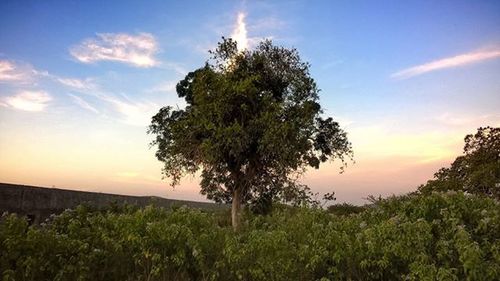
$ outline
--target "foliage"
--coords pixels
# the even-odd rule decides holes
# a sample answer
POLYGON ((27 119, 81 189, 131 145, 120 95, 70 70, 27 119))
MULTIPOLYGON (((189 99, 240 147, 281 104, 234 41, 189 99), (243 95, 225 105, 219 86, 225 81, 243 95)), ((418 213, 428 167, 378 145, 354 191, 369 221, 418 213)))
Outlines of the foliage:
POLYGON ((449 168, 442 168, 434 175, 434 179, 429 181, 424 185, 418 188, 420 192, 427 193, 434 191, 461 190, 473 194, 480 194, 500 199, 500 128, 485 127, 478 129, 477 133, 468 135, 465 138, 464 155, 457 157, 449 168))
POLYGON ((277 198, 291 199, 292 194, 299 197, 309 194, 303 191, 303 185, 297 184, 296 179, 307 166, 318 168, 321 162, 336 158, 344 161, 345 156, 351 157, 351 146, 344 132, 332 118, 323 118, 321 106, 318 102, 318 88, 309 73, 309 65, 301 60, 296 50, 274 46, 270 41, 263 41, 254 50, 238 51, 235 41, 223 38, 205 66, 187 74, 177 85, 178 96, 185 99, 187 106, 183 109, 175 109, 169 106, 162 108, 152 119, 148 132, 156 137, 152 144, 158 147, 156 157, 164 163, 163 174, 171 179, 174 186, 183 175, 201 170, 201 193, 217 202, 244 202, 264 207, 277 198))
POLYGON ((362 212, 368 207, 362 206, 358 206, 347 203, 342 203, 344 204, 337 204, 331 205, 327 207, 328 212, 340 216, 344 216, 352 214, 357 214, 362 212))
POLYGON ((226 214, 208 213, 183 207, 169 210, 150 207, 143 209, 126 208, 94 212, 83 206, 73 210, 69 210, 39 226, 28 226, 26 219, 5 214, 0 221, 0 272, 4 280, 500 280, 500 203, 492 199, 453 192, 424 195, 411 195, 379 200, 361 213, 344 216, 338 216, 317 208, 305 208, 277 205, 270 216, 258 216, 246 212, 240 233, 235 233, 223 219, 226 214))

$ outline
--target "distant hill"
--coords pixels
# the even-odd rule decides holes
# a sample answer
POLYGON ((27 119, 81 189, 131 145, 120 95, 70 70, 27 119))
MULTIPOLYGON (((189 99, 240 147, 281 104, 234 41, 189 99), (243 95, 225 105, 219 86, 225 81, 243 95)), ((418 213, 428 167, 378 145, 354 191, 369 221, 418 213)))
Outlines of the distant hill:
POLYGON ((162 207, 181 206, 185 205, 189 207, 210 210, 226 209, 229 205, 211 203, 169 199, 152 196, 131 196, 103 193, 69 190, 61 189, 4 183, 0 183, 0 213, 6 212, 16 213, 29 216, 36 224, 52 214, 57 214, 67 209, 72 209, 79 205, 84 203, 97 208, 107 207, 112 203, 124 204, 125 203, 144 207, 151 204, 162 207))

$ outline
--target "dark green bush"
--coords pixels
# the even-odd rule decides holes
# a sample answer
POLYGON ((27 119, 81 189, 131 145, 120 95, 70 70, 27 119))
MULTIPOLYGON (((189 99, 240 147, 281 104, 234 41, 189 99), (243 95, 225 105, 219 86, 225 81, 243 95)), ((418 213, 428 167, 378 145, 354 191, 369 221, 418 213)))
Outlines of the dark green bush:
POLYGON ((202 212, 182 207, 170 210, 150 207, 144 209, 114 208, 107 211, 94 211, 84 206, 64 213, 39 226, 28 226, 26 219, 11 215, 3 215, 0 224, 0 272, 4 280, 500 280, 500 205, 496 200, 457 193, 440 194, 435 193, 426 196, 412 195, 381 200, 360 213, 340 216, 318 209, 276 207, 269 216, 257 216, 247 212, 241 231, 235 235, 226 219, 228 214, 202 212))
POLYGON ((347 203, 342 203, 344 204, 337 204, 331 205, 327 207, 328 212, 329 212, 336 215, 343 216, 354 214, 357 214, 362 212, 367 208, 364 206, 358 206, 347 203))

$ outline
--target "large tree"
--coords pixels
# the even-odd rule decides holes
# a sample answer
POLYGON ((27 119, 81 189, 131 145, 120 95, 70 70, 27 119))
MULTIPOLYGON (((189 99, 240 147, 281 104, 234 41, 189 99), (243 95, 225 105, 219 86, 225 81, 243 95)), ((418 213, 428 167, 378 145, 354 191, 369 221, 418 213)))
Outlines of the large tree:
POLYGON ((303 186, 296 183, 298 176, 309 166, 316 168, 329 159, 339 159, 345 164, 344 158, 351 156, 351 146, 346 134, 332 118, 323 118, 321 106, 318 102, 318 88, 309 73, 309 63, 302 62, 296 50, 275 46, 268 40, 262 42, 253 50, 238 51, 235 40, 223 39, 211 53, 212 57, 204 66, 190 73, 178 83, 176 88, 178 96, 185 99, 187 106, 183 109, 175 109, 169 106, 163 107, 152 119, 148 132, 156 136, 153 145, 157 145, 156 157, 164 163, 163 174, 172 180, 172 185, 176 185, 185 174, 192 174, 201 170, 201 193, 217 202, 232 202, 232 223, 234 228, 238 229, 241 204, 261 200, 269 202, 276 198, 287 198, 304 194, 303 186))
POLYGON ((423 193, 434 191, 461 190, 473 194, 479 194, 500 199, 500 128, 486 127, 482 127, 474 134, 470 134, 465 137, 464 155, 457 157, 450 167, 442 168, 434 175, 434 179, 419 187, 419 191, 423 193))

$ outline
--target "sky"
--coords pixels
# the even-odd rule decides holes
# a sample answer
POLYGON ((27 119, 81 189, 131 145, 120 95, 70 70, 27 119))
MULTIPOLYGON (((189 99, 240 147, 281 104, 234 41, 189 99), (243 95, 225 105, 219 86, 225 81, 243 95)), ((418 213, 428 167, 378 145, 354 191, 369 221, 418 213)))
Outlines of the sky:
POLYGON ((462 152, 464 136, 482 126, 500 126, 500 1, 188 1, 18 1, 2 0, 0 4, 0 182, 133 195, 152 195, 170 198, 202 201, 206 200, 199 192, 199 176, 188 176, 173 190, 168 179, 162 179, 161 164, 154 156, 155 148, 148 146, 153 137, 145 132, 152 116, 165 105, 182 108, 186 103, 175 94, 175 84, 189 72, 202 66, 209 57, 208 50, 213 49, 222 36, 235 38, 240 49, 250 49, 264 38, 271 39, 275 44, 297 49, 303 60, 309 62, 311 74, 321 90, 320 100, 325 116, 332 116, 347 132, 354 149, 354 160, 341 175, 337 161, 326 163, 317 170, 309 170, 301 180, 319 194, 335 191, 338 203, 364 204, 368 195, 385 196, 409 193, 431 178, 440 167, 447 166, 462 152))

